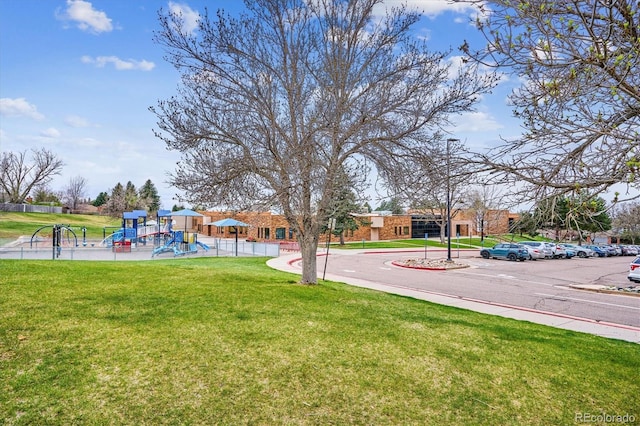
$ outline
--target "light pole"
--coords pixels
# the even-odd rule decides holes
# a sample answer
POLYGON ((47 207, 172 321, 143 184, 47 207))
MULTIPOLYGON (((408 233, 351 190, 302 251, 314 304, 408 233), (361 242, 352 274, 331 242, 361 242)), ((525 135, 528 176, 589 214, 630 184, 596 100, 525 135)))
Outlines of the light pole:
POLYGON ((446 162, 447 184, 447 201, 446 205, 447 223, 447 261, 450 262, 452 261, 451 254, 451 199, 450 176, 450 142, 455 142, 459 139, 449 138, 446 141, 446 162))

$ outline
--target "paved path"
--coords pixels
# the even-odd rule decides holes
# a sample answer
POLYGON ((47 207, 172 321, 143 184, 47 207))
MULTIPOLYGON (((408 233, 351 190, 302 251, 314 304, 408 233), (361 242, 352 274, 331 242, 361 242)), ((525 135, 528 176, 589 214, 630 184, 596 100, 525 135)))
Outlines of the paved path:
MULTIPOLYGON (((640 326, 614 322, 603 322, 583 316, 569 314, 496 301, 475 295, 454 294, 442 289, 434 290, 429 286, 419 285, 405 278, 411 274, 424 277, 424 274, 437 274, 439 282, 449 281, 453 271, 431 271, 403 270, 401 274, 389 267, 386 275, 383 267, 372 270, 370 263, 365 264, 368 274, 356 271, 359 258, 366 257, 362 251, 334 251, 328 263, 335 266, 337 257, 341 258, 340 267, 327 269, 326 279, 366 288, 407 296, 436 303, 514 319, 528 321, 564 329, 594 334, 605 337, 640 343, 640 326), (355 265, 350 269, 344 269, 344 264, 355 265), (450 274, 447 280, 441 280, 443 274, 450 274)), ((301 273, 301 260, 299 253, 271 259, 266 263, 273 268, 299 274, 301 273)), ((631 301, 631 309, 637 304, 638 319, 640 319, 640 298, 626 295, 631 301)), ((324 264, 320 255, 318 264, 319 278, 322 277, 324 264)), ((548 262, 572 262, 573 260, 549 260, 548 262)), ((503 262, 514 266, 522 263, 516 262, 503 262)), ((596 262, 608 259, 587 259, 596 262)), ((636 311, 630 311, 633 316, 636 311)), ((541 264, 534 266, 541 268, 541 264)))

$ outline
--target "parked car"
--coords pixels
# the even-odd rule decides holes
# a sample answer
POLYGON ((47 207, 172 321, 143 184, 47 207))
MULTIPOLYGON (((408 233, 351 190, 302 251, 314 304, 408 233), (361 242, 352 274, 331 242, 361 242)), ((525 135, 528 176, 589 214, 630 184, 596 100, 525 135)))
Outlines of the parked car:
POLYGON ((528 260, 532 260, 545 259, 546 255, 544 251, 539 248, 523 244, 520 244, 523 248, 527 250, 529 257, 528 255, 528 260))
POLYGON ((637 282, 640 283, 640 256, 638 256, 630 263, 629 270, 628 279, 633 282, 637 282))
POLYGON ((609 245, 601 245, 602 250, 604 250, 608 258, 609 257, 616 256, 618 255, 617 251, 613 246, 609 245))
POLYGON ((551 258, 553 257, 553 253, 551 249, 546 245, 546 243, 538 241, 524 241, 519 243, 528 246, 534 248, 538 250, 544 254, 544 258, 551 258))
POLYGON ((576 254, 572 252, 569 256, 567 256, 567 252, 565 248, 562 246, 558 244, 554 243, 545 243, 549 248, 552 252, 552 258, 556 259, 563 258, 570 258, 572 257, 576 254))
POLYGON ((606 251, 602 248, 600 246, 594 245, 586 245, 584 246, 594 251, 598 257, 606 257, 608 256, 606 251))
POLYGON ((559 245, 572 250, 573 250, 578 257, 583 258, 593 257, 597 255, 594 251, 587 247, 568 243, 563 243, 559 245))
POLYGON ((576 256, 577 252, 572 248, 571 247, 561 246, 565 250, 565 254, 564 258, 569 259, 570 259, 576 256))
POLYGON ((635 246, 631 245, 621 245, 620 247, 622 251, 622 255, 627 256, 634 256, 640 254, 635 246))
POLYGON ((492 258, 502 258, 515 261, 515 260, 522 261, 526 260, 529 256, 528 251, 519 244, 513 243, 501 243, 496 245, 492 248, 486 248, 481 250, 480 254, 483 258, 487 259, 492 258))

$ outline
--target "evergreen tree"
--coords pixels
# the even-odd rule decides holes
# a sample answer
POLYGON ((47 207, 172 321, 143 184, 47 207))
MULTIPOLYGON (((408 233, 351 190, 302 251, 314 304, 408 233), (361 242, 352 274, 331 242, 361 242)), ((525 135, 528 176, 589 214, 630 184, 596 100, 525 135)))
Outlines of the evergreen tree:
POLYGON ((530 212, 526 211, 519 212, 519 220, 515 222, 511 230, 514 233, 518 233, 522 237, 524 232, 533 237, 534 237, 538 234, 537 230, 538 228, 538 224, 534 215, 530 212))
POLYGON ((330 216, 331 218, 335 220, 335 226, 332 234, 340 238, 340 245, 344 245, 344 236, 346 232, 358 230, 360 222, 351 214, 360 210, 360 206, 357 199, 357 195, 353 192, 349 186, 346 185, 339 188, 333 199, 333 211, 330 216))
POLYGON ((377 211, 390 211, 394 214, 403 214, 404 212, 401 204, 398 198, 393 197, 389 200, 384 200, 376 210, 377 211))
POLYGON ((93 206, 98 207, 103 205, 106 204, 109 199, 109 195, 105 192, 100 192, 92 204, 93 206))
POLYGON ((587 194, 576 196, 564 196, 546 200, 538 205, 536 209, 535 215, 539 222, 544 227, 555 229, 555 240, 561 239, 560 231, 564 230, 568 232, 577 231, 580 238, 582 237, 582 232, 600 232, 610 230, 612 226, 612 220, 607 211, 606 201, 600 197, 595 198, 587 194))
POLYGON ((150 212, 157 212, 160 207, 160 198, 157 190, 155 186, 149 178, 140 189, 139 192, 139 204, 141 208, 144 208, 150 212))
POLYGON ((33 201, 35 204, 52 203, 56 205, 61 205, 60 194, 58 194, 45 185, 39 185, 34 188, 33 195, 33 201))
POLYGON ((125 210, 130 211, 138 208, 139 206, 138 192, 134 184, 130 181, 128 181, 125 190, 124 194, 125 206, 125 210))

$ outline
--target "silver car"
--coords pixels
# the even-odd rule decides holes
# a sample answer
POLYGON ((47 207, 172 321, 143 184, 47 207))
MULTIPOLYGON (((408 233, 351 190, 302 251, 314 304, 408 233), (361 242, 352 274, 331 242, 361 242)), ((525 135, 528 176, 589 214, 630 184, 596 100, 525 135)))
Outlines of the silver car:
POLYGON ((547 245, 543 242, 535 241, 522 241, 524 242, 520 242, 520 244, 537 249, 539 252, 543 253, 543 258, 551 258, 553 257, 553 253, 550 248, 546 246, 547 245))
POLYGON ((552 252, 552 258, 556 259, 563 258, 567 257, 567 250, 562 246, 556 243, 550 243, 548 242, 544 244, 547 245, 552 252))
POLYGON ((561 246, 572 249, 576 254, 577 257, 583 258, 594 257, 597 255, 594 251, 589 248, 573 244, 566 243, 562 243, 561 246))
POLYGON ((546 253, 542 250, 536 247, 524 244, 520 244, 520 246, 527 250, 527 251, 529 255, 528 259, 531 260, 545 259, 547 257, 546 253))

